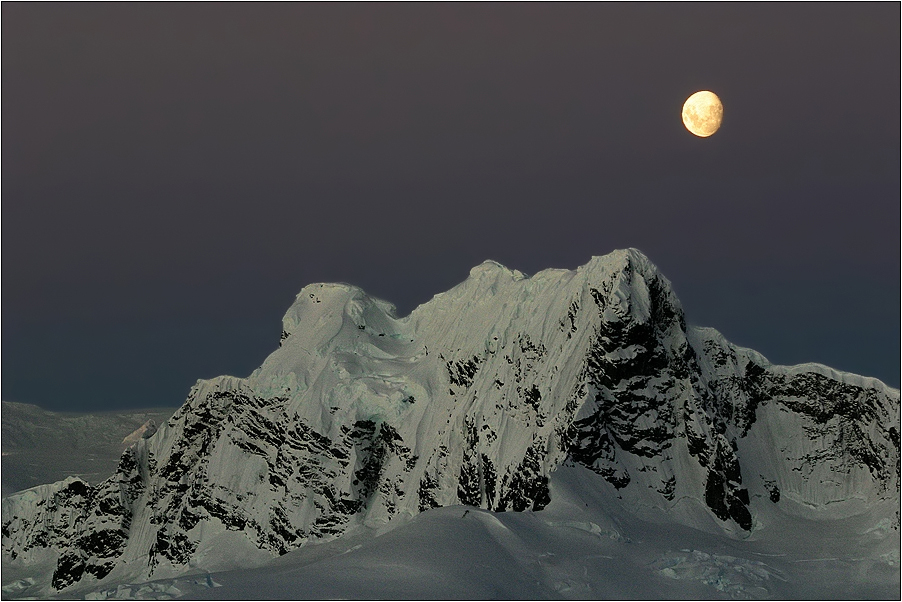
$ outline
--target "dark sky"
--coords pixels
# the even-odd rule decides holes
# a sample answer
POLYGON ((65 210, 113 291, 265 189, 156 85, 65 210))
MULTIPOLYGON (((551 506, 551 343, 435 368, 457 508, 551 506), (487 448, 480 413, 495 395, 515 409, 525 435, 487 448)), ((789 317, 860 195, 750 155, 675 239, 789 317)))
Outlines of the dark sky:
POLYGON ((282 315, 303 285, 321 281, 347 281, 396 304, 401 315, 466 278, 470 267, 490 258, 530 274, 548 267, 572 268, 618 248, 639 247, 671 279, 691 323, 716 327, 733 343, 754 348, 776 363, 818 362, 900 384, 900 4, 390 4, 36 4, 3 2, 2 7, 2 399, 72 410, 180 405, 195 380, 227 373, 246 377, 278 344, 282 315), (680 123, 682 101, 700 88, 716 91, 726 107, 722 129, 709 139, 694 138, 680 123))

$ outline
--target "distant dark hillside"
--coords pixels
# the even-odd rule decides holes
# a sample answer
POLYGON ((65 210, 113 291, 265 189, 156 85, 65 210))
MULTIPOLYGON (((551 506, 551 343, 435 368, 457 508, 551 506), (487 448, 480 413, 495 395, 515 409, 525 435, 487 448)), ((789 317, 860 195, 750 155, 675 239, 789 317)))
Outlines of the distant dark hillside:
POLYGON ((38 406, 4 401, 2 405, 2 496, 38 485, 58 481, 68 476, 77 476, 94 485, 113 475, 124 447, 122 440, 150 419, 158 426, 168 420, 177 408, 162 408, 124 412, 111 412, 88 414, 61 413, 45 411, 38 406))

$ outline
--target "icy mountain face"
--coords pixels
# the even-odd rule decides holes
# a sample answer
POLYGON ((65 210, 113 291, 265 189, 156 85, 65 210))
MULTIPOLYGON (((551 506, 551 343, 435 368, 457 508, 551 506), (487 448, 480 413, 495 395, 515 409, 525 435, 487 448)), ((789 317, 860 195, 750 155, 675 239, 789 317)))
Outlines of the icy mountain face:
POLYGON ((461 503, 491 510, 541 510, 550 502, 549 475, 564 462, 576 462, 599 474, 638 514, 651 513, 706 530, 744 536, 761 527, 757 509, 772 503, 809 518, 850 516, 899 496, 899 392, 875 380, 833 371, 820 365, 774 367, 755 351, 734 347, 713 330, 688 327, 669 283, 641 253, 631 249, 596 258, 574 271, 547 270, 530 277, 491 262, 475 267, 466 281, 398 320, 391 306, 347 285, 315 284, 304 288, 284 318, 281 346, 248 379, 225 377, 198 382, 180 410, 151 437, 137 439, 122 457, 116 476, 95 487, 77 479, 40 487, 3 500, 3 559, 20 564, 54 562, 53 589, 104 579, 169 576, 203 566, 212 549, 227 544, 262 559, 296 549, 307 541, 334 538, 359 525, 377 527, 431 508, 461 503))

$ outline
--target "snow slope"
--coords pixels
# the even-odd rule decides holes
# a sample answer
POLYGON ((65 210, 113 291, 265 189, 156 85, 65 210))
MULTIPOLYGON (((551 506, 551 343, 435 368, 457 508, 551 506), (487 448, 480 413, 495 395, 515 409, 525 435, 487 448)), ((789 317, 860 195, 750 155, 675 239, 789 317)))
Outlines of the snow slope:
MULTIPOLYGON (((281 346, 252 375, 199 381, 180 410, 151 437, 137 440, 122 457, 116 475, 95 487, 77 479, 36 488, 3 500, 4 576, 35 579, 16 590, 21 595, 106 591, 115 584, 178 579, 184 574, 268 566, 273 557, 314 550, 330 540, 399 529, 370 542, 377 547, 405 533, 453 531, 450 509, 417 515, 429 509, 465 505, 492 511, 543 511, 521 515, 475 512, 466 518, 481 525, 464 540, 498 536, 494 520, 522 537, 572 521, 600 526, 624 515, 641 534, 649 523, 684 530, 720 543, 756 540, 781 520, 883 526, 883 540, 899 540, 899 392, 880 382, 814 365, 775 367, 756 352, 731 345, 714 330, 688 327, 669 283, 639 251, 629 250, 595 258, 575 271, 547 270, 529 277, 490 261, 475 267, 466 281, 399 319, 390 305, 346 284, 315 284, 304 288, 284 317, 281 346), (556 526, 545 525, 556 498, 552 481, 565 464, 603 481, 607 498, 592 498, 594 521, 559 513, 556 526)), ((755 574, 747 556, 669 551, 655 574, 694 589, 708 570, 755 574)), ((540 548, 518 547, 504 534, 501 548, 513 547, 498 586, 517 596, 518 558, 540 548)), ((437 568, 423 567, 424 584, 437 568)), ((572 563, 561 578, 572 581, 572 563)))
MULTIPOLYGON (((306 546, 259 567, 211 573, 205 571, 146 583, 119 583, 86 594, 93 599, 410 599, 889 599, 899 596, 899 540, 884 526, 873 529, 879 511, 829 523, 829 530, 822 530, 823 523, 784 514, 776 504, 768 510, 767 525, 745 540, 728 539, 674 523, 642 521, 630 512, 611 485, 584 467, 566 464, 553 473, 550 483, 552 501, 542 512, 496 513, 465 506, 451 506, 427 511, 384 533, 361 529, 324 544, 306 546)), ((7 594, 27 593, 27 579, 4 586, 7 594)), ((230 550, 222 554, 236 560, 230 550)))

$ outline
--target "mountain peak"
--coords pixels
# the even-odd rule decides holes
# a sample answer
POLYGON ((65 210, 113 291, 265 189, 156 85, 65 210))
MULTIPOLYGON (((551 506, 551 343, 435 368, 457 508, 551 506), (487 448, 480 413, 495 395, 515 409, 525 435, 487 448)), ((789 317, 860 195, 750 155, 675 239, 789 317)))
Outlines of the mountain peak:
POLYGON ((480 264, 472 268, 469 273, 471 278, 491 277, 506 276, 516 281, 527 278, 527 276, 518 270, 513 270, 494 260, 485 260, 480 264))
POLYGON ((628 269, 634 269, 644 274, 658 274, 658 268, 642 252, 634 248, 619 249, 602 256, 592 256, 590 260, 577 270, 589 273, 603 272, 607 274, 628 269))

